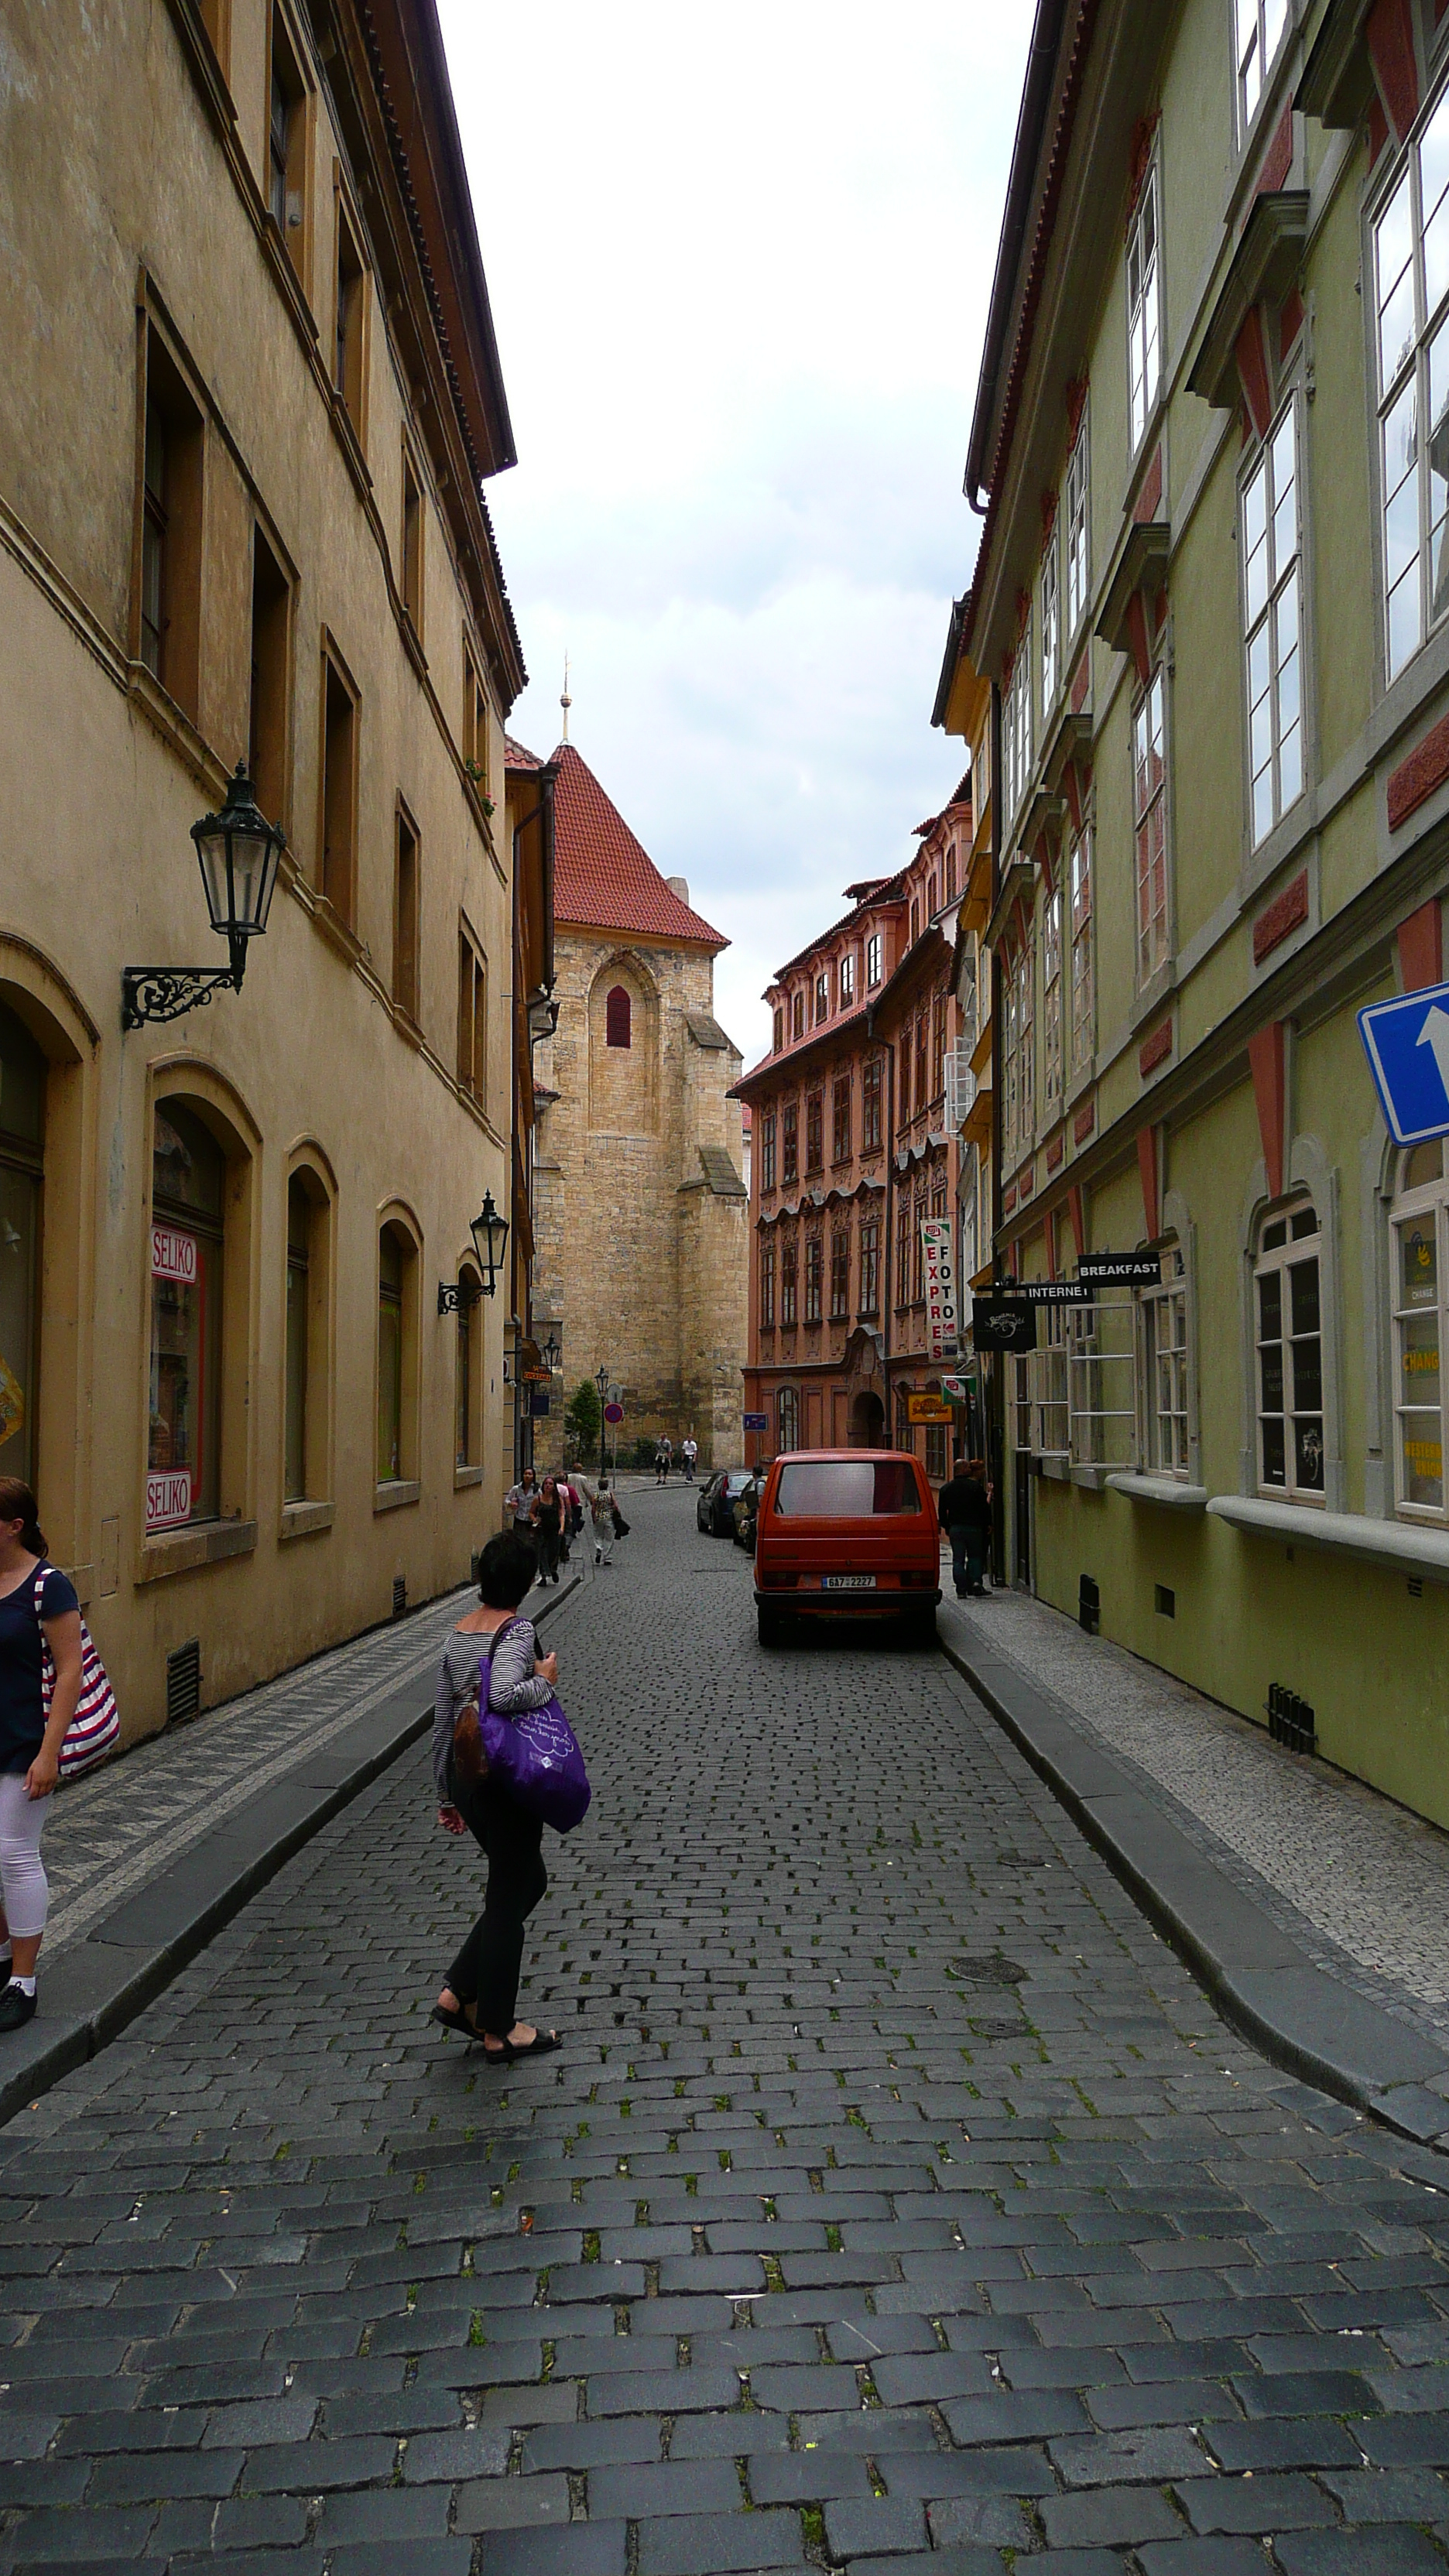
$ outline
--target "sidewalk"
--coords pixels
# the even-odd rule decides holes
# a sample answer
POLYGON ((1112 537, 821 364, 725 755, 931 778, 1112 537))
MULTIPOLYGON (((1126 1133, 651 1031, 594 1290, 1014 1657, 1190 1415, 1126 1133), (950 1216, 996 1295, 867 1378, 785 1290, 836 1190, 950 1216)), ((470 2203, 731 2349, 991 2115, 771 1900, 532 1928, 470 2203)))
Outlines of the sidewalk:
MULTIPOLYGON (((42 1846, 52 1900, 41 1961, 39 2013, 25 2031, 7 2040, 0 2058, 0 2123, 106 2044, 315 1832, 431 1725, 434 1676, 445 1635, 476 1596, 465 1586, 384 1629, 370 1632, 175 1730, 151 1738, 57 1796, 42 1846)), ((540 1627, 579 1588, 576 1574, 554 1591, 534 1590, 525 1606, 540 1627)))
POLYGON ((948 1562, 938 1626, 946 1652, 1153 1917, 1174 1938, 1225 2010, 1278 2060, 1418 2139, 1449 2146, 1449 1835, 1319 1760, 1287 1754, 1260 1728, 1109 1642, 1087 1637, 1073 1621, 1023 1592, 1004 1590, 964 1603, 952 1598, 948 1562))

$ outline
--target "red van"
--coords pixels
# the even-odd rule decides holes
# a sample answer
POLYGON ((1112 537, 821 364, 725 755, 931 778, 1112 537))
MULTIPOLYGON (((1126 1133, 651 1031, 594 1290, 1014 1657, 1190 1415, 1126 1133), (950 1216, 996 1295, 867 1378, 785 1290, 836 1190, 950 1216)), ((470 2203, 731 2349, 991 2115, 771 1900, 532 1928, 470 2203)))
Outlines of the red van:
POLYGON ((856 1449, 783 1453, 769 1467, 758 1511, 754 1568, 759 1640, 764 1647, 779 1643, 788 1616, 897 1618, 921 1644, 934 1639, 940 1575, 939 1529, 933 1497, 920 1462, 910 1453, 856 1449))

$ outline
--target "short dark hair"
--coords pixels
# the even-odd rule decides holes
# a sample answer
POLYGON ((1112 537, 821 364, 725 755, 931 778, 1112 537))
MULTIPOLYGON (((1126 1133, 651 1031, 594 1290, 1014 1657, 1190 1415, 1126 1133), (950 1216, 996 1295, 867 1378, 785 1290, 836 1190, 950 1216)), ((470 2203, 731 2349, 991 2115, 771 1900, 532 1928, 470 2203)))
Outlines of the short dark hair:
POLYGON ((515 1531, 505 1531, 490 1539, 478 1559, 478 1587, 481 1602, 491 1608, 515 1609, 530 1589, 538 1569, 535 1549, 515 1531))

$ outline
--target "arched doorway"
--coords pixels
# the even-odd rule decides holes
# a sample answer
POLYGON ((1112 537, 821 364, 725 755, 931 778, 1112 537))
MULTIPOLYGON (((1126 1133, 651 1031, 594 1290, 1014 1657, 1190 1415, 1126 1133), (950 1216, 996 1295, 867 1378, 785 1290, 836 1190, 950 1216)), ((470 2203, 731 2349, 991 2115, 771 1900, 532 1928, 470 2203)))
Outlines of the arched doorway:
POLYGON ((852 1399, 850 1418, 850 1445, 854 1447, 884 1448, 884 1409, 879 1395, 869 1390, 861 1390, 852 1399))

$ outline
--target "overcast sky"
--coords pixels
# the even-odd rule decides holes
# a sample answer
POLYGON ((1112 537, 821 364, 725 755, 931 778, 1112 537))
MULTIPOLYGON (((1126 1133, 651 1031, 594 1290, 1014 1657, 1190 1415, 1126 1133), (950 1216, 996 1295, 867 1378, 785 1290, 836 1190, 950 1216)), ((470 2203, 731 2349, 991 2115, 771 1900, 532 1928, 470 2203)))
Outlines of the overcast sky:
POLYGON ((742 0, 723 17, 650 0, 503 9, 495 0, 440 0, 520 463, 488 489, 531 680, 509 727, 540 754, 558 740, 564 652, 571 656, 572 738, 664 873, 687 875, 694 903, 732 943, 716 967, 716 1009, 749 1063, 769 1044, 760 992, 775 967, 843 911, 843 886, 899 866, 961 772, 964 748, 929 727, 951 598, 969 579, 978 527, 960 492, 970 415, 1032 9, 1028 0, 910 0, 893 12, 814 0, 742 0))

